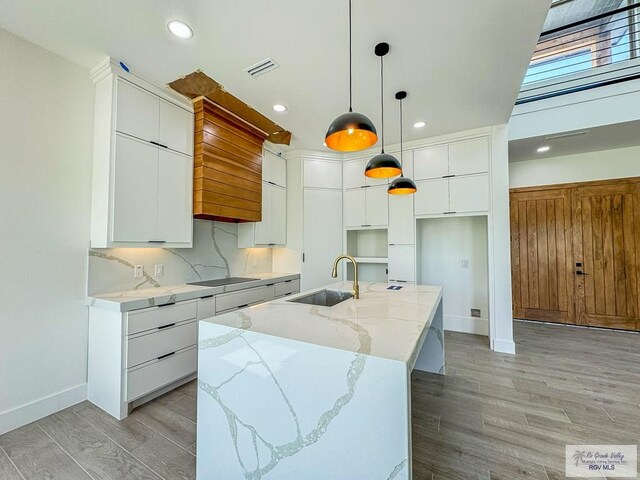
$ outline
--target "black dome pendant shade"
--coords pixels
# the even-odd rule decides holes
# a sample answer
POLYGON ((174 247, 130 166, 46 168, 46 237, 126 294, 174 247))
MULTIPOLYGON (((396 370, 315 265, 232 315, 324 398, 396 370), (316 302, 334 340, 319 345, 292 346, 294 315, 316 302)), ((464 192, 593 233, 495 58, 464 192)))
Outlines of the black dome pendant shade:
MULTIPOLYGON (((417 191, 417 187, 413 180, 404 176, 403 171, 400 176, 392 181, 388 188, 388 193, 392 195, 404 195, 413 194, 417 191)), ((402 104, 402 100, 406 98, 407 94, 404 90, 397 92, 395 97, 400 103, 400 137, 401 159, 402 161, 403 151, 403 132, 402 123, 403 117, 402 104)))
POLYGON ((374 51, 376 55, 380 57, 381 67, 381 94, 382 130, 382 148, 381 153, 375 156, 368 162, 364 173, 367 177, 374 178, 390 178, 401 174, 401 166, 399 161, 392 155, 385 153, 384 148, 384 73, 383 58, 389 51, 389 45, 383 42, 376 45, 374 51))
POLYGON ((327 147, 333 150, 344 152, 358 151, 371 147, 376 143, 378 138, 376 129, 371 120, 364 115, 359 113, 353 112, 352 107, 352 3, 353 1, 349 0, 349 112, 339 116, 331 123, 325 136, 325 142, 327 147))

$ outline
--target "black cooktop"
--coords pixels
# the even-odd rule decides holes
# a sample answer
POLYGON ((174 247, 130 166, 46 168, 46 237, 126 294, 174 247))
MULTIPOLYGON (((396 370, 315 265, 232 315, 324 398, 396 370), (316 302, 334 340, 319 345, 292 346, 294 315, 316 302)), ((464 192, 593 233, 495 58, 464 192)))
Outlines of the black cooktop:
POLYGON ((189 285, 206 286, 210 287, 221 286, 252 281, 258 280, 259 279, 252 278, 234 277, 229 278, 218 279, 203 281, 186 283, 189 285))

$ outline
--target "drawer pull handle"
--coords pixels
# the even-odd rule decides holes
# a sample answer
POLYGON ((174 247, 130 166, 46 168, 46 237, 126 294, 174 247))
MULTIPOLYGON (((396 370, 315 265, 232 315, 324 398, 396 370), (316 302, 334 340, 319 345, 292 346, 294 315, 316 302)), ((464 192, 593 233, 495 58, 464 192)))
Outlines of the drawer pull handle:
POLYGON ((167 303, 160 305, 158 305, 159 308, 173 305, 175 304, 175 301, 167 303))
POLYGON ((289 292, 287 293, 286 293, 282 296, 288 296, 293 294, 294 293, 296 292, 289 292))
POLYGON ((156 360, 161 360, 169 357, 175 355, 176 352, 175 351, 161 356, 156 358, 158 359, 156 360))
POLYGON ((236 308, 241 309, 249 306, 248 302, 247 304, 240 305, 236 308))
POLYGON ((148 142, 159 147, 163 147, 162 148, 168 149, 168 146, 164 145, 154 141, 152 141, 148 142))
POLYGON ((201 297, 199 298, 203 299, 207 299, 212 298, 215 296, 213 295, 210 295, 201 297))
POLYGON ((451 175, 445 175, 441 177, 443 178, 451 178, 457 176, 454 174, 449 174, 451 175))
POLYGON ((294 280, 290 279, 292 280, 288 280, 283 283, 290 283, 294 280))
POLYGON ((150 240, 146 243, 163 244, 167 242, 164 240, 150 240))
POLYGON ((266 284, 266 286, 272 286, 276 284, 273 283, 268 283, 270 284, 266 284))
POLYGON ((443 214, 454 214, 458 212, 455 211, 445 211, 447 212, 443 212, 443 214))
POLYGON ((172 323, 170 324, 169 324, 161 326, 158 327, 158 330, 160 330, 175 326, 176 324, 177 323, 172 323))

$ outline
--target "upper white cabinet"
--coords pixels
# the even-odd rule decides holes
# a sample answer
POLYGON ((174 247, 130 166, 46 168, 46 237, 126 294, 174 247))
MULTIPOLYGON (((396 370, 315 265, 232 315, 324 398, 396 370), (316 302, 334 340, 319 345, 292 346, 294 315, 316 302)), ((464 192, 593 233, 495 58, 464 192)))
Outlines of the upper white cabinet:
POLYGON ((343 180, 345 189, 359 188, 367 186, 371 186, 384 185, 388 184, 388 179, 380 179, 370 178, 364 175, 366 166, 370 158, 368 157, 359 159, 345 161, 343 165, 343 180))
POLYGON ((246 248, 272 246, 282 246, 286 244, 286 159, 265 149, 263 153, 262 174, 262 221, 238 224, 238 248, 246 248))
POLYGON ((188 155, 193 155, 193 112, 163 99, 119 77, 116 86, 116 127, 117 131, 166 148, 188 155))
MULTIPOLYGON (((388 195, 389 208, 388 227, 388 242, 390 245, 397 244, 413 244, 415 240, 414 195, 388 195)), ((412 152, 409 151, 404 153, 403 167, 404 175, 412 179, 414 175, 412 152)))
POLYGON ((389 221, 389 202, 386 184, 381 186, 373 186, 347 190, 344 193, 344 219, 345 227, 387 226, 389 221))
POLYGON ((343 189, 343 167, 341 163, 332 160, 316 159, 304 159, 303 184, 305 188, 343 189))
POLYGON ((489 146, 487 137, 453 143, 446 145, 441 145, 414 150, 414 164, 415 180, 423 180, 488 172, 489 164, 489 146))
POLYGON ((460 142, 449 144, 449 170, 448 174, 457 176, 471 174, 488 172, 489 164, 489 146, 488 139, 486 137, 460 142))
POLYGON ((91 244, 91 248, 166 246, 176 248, 192 248, 193 144, 193 112, 190 102, 168 93, 124 71, 106 60, 91 73, 96 87, 95 106, 91 244))
POLYGON ((282 187, 286 187, 286 161, 282 156, 274 154, 270 151, 265 149, 263 153, 262 181, 282 187))

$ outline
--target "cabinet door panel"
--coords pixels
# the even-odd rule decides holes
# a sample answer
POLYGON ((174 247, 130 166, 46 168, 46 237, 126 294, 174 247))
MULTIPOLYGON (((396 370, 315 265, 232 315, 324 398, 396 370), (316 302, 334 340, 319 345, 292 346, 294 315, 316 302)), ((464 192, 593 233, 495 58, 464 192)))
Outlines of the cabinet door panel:
POLYGON ((286 189, 278 186, 272 186, 272 241, 269 243, 274 243, 278 245, 286 245, 286 189))
POLYGON ((192 219, 193 163, 192 158, 160 148, 158 156, 158 240, 163 240, 167 242, 188 243, 192 242, 192 219))
POLYGON ((446 145, 438 146, 415 150, 413 155, 414 163, 413 167, 415 176, 414 180, 419 180, 439 178, 449 174, 449 147, 446 145))
POLYGON ((450 210, 456 212, 466 212, 487 211, 489 208, 489 183, 487 174, 462 177, 450 178, 450 210))
POLYGON ((440 179, 438 180, 433 180, 417 182, 417 191, 415 195, 415 215, 441 214, 449 210, 449 179, 440 179))
POLYGON ((304 187, 311 187, 335 189, 342 189, 342 163, 328 160, 304 159, 304 187))
POLYGON ((262 221, 255 223, 255 243, 257 244, 266 245, 272 243, 272 205, 273 185, 263 182, 262 187, 262 221))
POLYGON ((344 192, 344 222, 346 227, 362 226, 366 223, 365 212, 365 189, 361 188, 360 189, 348 190, 344 192))
POLYGON ((488 172, 489 153, 488 138, 481 138, 473 140, 450 144, 449 147, 449 174, 454 175, 462 175, 485 172, 488 172))
POLYGON ((345 189, 358 188, 366 185, 366 177, 364 176, 365 162, 364 158, 359 160, 348 161, 343 164, 343 173, 344 187, 345 189))
POLYGON ((389 280, 392 281, 415 282, 415 245, 389 245, 388 256, 389 280))
POLYGON ((389 195, 387 191, 387 185, 371 187, 365 189, 365 213, 365 224, 369 225, 384 226, 388 225, 389 203, 389 195))
POLYGON ((414 228, 415 223, 414 216, 414 195, 389 195, 389 216, 388 239, 389 244, 414 244, 414 228))
POLYGON ((159 109, 160 107, 159 134, 158 142, 171 149, 189 155, 194 155, 193 146, 194 136, 193 115, 191 112, 163 100, 160 100, 159 109))
POLYGON ((280 156, 274 155, 269 152, 269 156, 271 165, 270 180, 277 185, 282 187, 286 187, 286 160, 280 156))
POLYGON ((116 149, 114 169, 114 205, 113 232, 112 236, 114 242, 145 242, 157 240, 157 208, 158 148, 150 144, 118 135, 116 135, 116 149))
POLYGON ((159 108, 160 102, 159 98, 123 80, 118 80, 117 89, 116 128, 117 131, 139 138, 145 141, 158 141, 159 117, 159 108))

